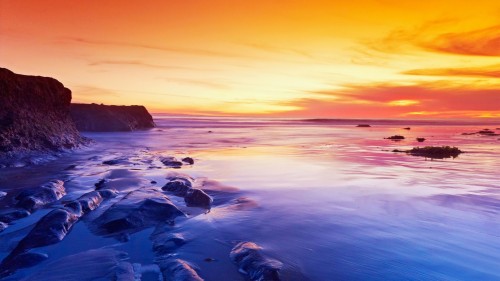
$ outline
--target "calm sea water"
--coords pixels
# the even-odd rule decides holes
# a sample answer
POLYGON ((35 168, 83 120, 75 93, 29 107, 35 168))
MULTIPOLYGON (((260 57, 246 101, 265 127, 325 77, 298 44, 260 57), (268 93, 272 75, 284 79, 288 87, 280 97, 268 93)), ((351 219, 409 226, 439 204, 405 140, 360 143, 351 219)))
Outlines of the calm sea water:
MULTIPOLYGON (((128 133, 94 133, 86 135, 97 141, 94 146, 39 167, 1 170, 3 189, 12 190, 53 176, 65 166, 74 162, 85 166, 87 158, 98 155, 105 159, 125 155, 139 155, 143 152, 180 156, 187 155, 195 158, 195 165, 180 170, 194 177, 205 177, 236 189, 254 203, 244 209, 215 208, 210 213, 196 216, 179 224, 178 228, 193 239, 179 250, 179 256, 196 264, 205 280, 245 280, 228 258, 231 241, 253 241, 261 245, 267 254, 285 263, 285 277, 291 280, 500 280, 500 137, 461 134, 485 129, 485 125, 389 122, 372 121, 372 128, 356 128, 356 122, 304 122, 296 120, 271 120, 240 118, 205 118, 156 116, 157 129, 128 133), (407 149, 420 145, 454 145, 467 152, 454 159, 433 160, 390 152, 394 149, 407 149), (397 143, 383 138, 397 134, 405 135, 406 139, 397 143), (426 137, 426 142, 422 144, 415 141, 415 137, 426 137), (217 262, 202 262, 205 257, 214 257, 217 262), (13 177, 19 180, 5 187, 13 177), (34 175, 29 179, 22 179, 28 173, 34 175)), ((117 242, 93 236, 80 222, 62 243, 44 248, 54 259, 90 248, 102 247, 117 242)), ((128 244, 120 247, 128 252, 133 262, 147 265, 152 259, 147 238, 150 232, 135 234, 128 244)), ((74 174, 70 187, 76 190, 91 186, 104 173, 96 168, 81 168, 81 173, 74 174)), ((131 167, 133 174, 126 184, 136 184, 134 177, 163 182, 167 170, 147 171, 131 167)), ((10 239, 7 235, 29 224, 29 219, 11 227, 0 238, 4 242, 10 239)), ((148 279, 146 273, 142 280, 157 280, 154 276, 148 279)))

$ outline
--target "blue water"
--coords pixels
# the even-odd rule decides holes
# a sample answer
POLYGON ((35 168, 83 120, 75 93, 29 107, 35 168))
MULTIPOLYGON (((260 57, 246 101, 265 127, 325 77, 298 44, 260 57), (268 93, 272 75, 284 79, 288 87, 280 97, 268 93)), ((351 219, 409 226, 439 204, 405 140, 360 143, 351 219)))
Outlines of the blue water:
MULTIPOLYGON (((249 207, 238 209, 223 206, 179 223, 178 230, 191 237, 191 241, 178 250, 180 257, 196 264, 204 280, 245 280, 227 257, 233 241, 253 241, 262 246, 266 254, 284 263, 283 280, 500 280, 500 182, 498 178, 500 167, 499 137, 461 134, 485 129, 485 125, 469 124, 421 124, 401 121, 373 123, 372 128, 356 128, 352 122, 306 122, 298 120, 272 120, 237 118, 221 118, 156 116, 157 129, 128 133, 94 133, 86 135, 97 141, 94 146, 41 167, 23 168, 33 172, 41 180, 70 162, 81 164, 81 169, 66 175, 75 178, 69 186, 77 190, 89 186, 104 173, 99 165, 91 166, 86 159, 97 154, 104 159, 125 155, 141 158, 144 153, 194 157, 195 165, 180 171, 196 178, 206 178, 237 189, 240 194, 253 202, 249 207), (455 145, 467 152, 454 159, 432 160, 391 152, 394 148, 405 149, 420 145, 415 140, 416 136, 428 138, 424 145, 455 145), (403 142, 393 142, 383 138, 397 134, 407 136, 403 142), (217 262, 202 262, 205 257, 213 257, 217 262), (412 130, 402 130, 409 125, 412 130)), ((88 247, 100 247, 117 242, 91 236, 82 223, 62 243, 66 250, 57 250, 57 244, 48 250, 61 257, 88 247), (70 246, 82 239, 92 241, 91 245, 70 246)), ((133 235, 130 244, 117 246, 128 252, 134 262, 146 265, 151 258, 147 232, 133 235)), ((167 170, 141 170, 139 164, 134 175, 122 181, 126 184, 144 184, 151 180, 164 181, 167 170)), ((22 174, 22 170, 0 170, 4 178, 22 174)), ((23 188, 21 182, 10 188, 23 188)))

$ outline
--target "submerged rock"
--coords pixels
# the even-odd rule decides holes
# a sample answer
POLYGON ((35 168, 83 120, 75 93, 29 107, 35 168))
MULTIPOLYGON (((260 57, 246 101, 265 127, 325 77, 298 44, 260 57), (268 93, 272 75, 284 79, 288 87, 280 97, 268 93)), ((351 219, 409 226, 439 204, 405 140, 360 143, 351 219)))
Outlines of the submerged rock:
POLYGON ((15 209, 13 210, 9 210, 5 212, 0 214, 0 221, 8 223, 12 222, 16 220, 24 218, 30 215, 31 213, 28 211, 24 209, 15 209))
POLYGON ((182 162, 184 162, 190 165, 193 165, 194 163, 194 159, 190 157, 186 157, 182 159, 182 162))
POLYGON ((176 233, 167 233, 165 232, 157 233, 156 232, 152 234, 153 249, 157 256, 162 256, 166 254, 174 251, 186 243, 186 240, 182 234, 176 233))
POLYGON ((415 139, 419 142, 423 142, 427 139, 423 138, 417 138, 415 139))
POLYGON ((160 160, 164 165, 173 168, 180 168, 183 164, 182 162, 178 160, 174 157, 168 156, 170 157, 162 157, 160 160))
POLYGON ((406 130, 411 130, 411 128, 409 127, 406 127, 402 129, 406 130))
POLYGON ((1 221, 0 222, 0 233, 4 231, 8 226, 8 224, 1 221))
POLYGON ((18 200, 16 206, 23 208, 29 211, 35 210, 48 204, 56 201, 63 197, 66 193, 63 181, 55 180, 36 188, 21 192, 15 199, 18 200))
POLYGON ((119 201, 114 204, 95 220, 92 222, 91 226, 97 234, 104 235, 114 235, 126 233, 133 233, 166 221, 172 221, 179 216, 184 216, 184 213, 177 208, 170 200, 167 196, 156 190, 143 188, 138 190, 132 191, 119 201))
POLYGON ((371 127, 371 125, 367 124, 359 124, 355 127, 371 127))
POLYGON ((183 260, 170 257, 165 258, 157 260, 157 262, 161 270, 162 274, 164 280, 179 281, 201 281, 205 280, 201 278, 196 271, 190 264, 183 260))
POLYGON ((405 137, 400 135, 395 135, 393 136, 387 137, 386 139, 398 141, 398 140, 402 140, 406 138, 405 137))
POLYGON ((116 131, 133 131, 154 128, 155 126, 153 119, 145 107, 136 105, 130 106, 102 105, 94 104, 71 104, 70 109, 71 117, 76 125, 77 129, 80 131, 105 132, 116 131))
POLYGON ((110 248, 99 249, 91 250, 67 256, 49 263, 45 265, 37 271, 33 272, 23 279, 23 281, 57 281, 84 280, 86 281, 97 280, 131 281, 135 280, 131 265, 125 261, 127 258, 127 254, 110 248))
POLYGON ((279 272, 282 267, 282 263, 274 259, 268 258, 262 255, 262 248, 252 242, 242 242, 238 244, 231 250, 230 255, 231 260, 238 266, 240 272, 248 276, 249 280, 260 281, 280 281, 279 272))
POLYGON ((440 146, 427 146, 425 147, 416 147, 409 150, 400 150, 396 149, 392 152, 401 152, 416 156, 418 156, 435 159, 454 158, 458 157, 459 153, 460 154, 464 152, 456 147, 444 146, 438 147, 440 146))

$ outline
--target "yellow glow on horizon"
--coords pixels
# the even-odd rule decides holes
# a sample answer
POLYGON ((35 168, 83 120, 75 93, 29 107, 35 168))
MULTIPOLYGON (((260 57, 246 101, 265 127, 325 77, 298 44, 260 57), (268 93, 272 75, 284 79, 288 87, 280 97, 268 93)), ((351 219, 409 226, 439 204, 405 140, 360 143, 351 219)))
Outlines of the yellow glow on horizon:
POLYGON ((389 102, 388 105, 395 106, 407 106, 420 104, 420 101, 414 100, 394 100, 389 102))

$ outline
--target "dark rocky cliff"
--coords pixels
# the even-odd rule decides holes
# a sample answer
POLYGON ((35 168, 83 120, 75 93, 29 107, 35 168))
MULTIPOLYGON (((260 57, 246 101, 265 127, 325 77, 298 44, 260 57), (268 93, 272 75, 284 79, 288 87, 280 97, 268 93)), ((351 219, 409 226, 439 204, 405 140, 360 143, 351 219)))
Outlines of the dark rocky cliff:
POLYGON ((69 115, 69 108, 72 96, 71 91, 55 79, 47 77, 20 75, 4 68, 0 68, 0 159, 37 152, 53 152, 76 147, 84 143, 85 139, 81 137, 69 115))
POLYGON ((98 132, 121 131, 130 131, 153 128, 155 125, 152 117, 144 106, 123 106, 109 105, 87 104, 71 104, 71 116, 80 131, 98 132))

